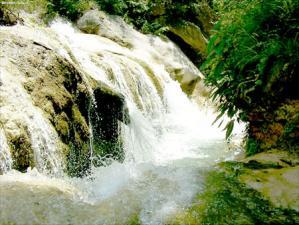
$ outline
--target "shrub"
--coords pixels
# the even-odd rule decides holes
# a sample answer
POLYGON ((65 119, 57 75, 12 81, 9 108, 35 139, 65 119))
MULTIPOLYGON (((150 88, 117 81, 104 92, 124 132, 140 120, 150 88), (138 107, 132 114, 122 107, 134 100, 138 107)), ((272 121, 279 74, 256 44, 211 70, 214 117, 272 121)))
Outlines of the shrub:
POLYGON ((65 17, 73 21, 77 20, 83 13, 86 10, 90 8, 93 4, 93 2, 89 0, 49 0, 47 7, 48 9, 48 16, 51 18, 58 14, 61 16, 65 17))
POLYGON ((118 15, 122 16, 125 14, 128 7, 127 5, 127 1, 125 0, 96 0, 97 3, 103 11, 105 11, 110 14, 118 15))
POLYGON ((253 0, 245 0, 241 1, 233 0, 225 5, 223 15, 214 28, 214 32, 209 42, 208 49, 208 57, 202 68, 206 74, 206 84, 213 88, 212 97, 220 102, 220 116, 226 113, 231 118, 237 116, 238 120, 248 121, 252 113, 258 111, 271 111, 281 102, 286 98, 293 99, 298 99, 298 91, 296 91, 296 71, 298 71, 299 59, 299 45, 298 38, 299 24, 298 20, 299 2, 296 0, 269 0, 265 1, 253 0))

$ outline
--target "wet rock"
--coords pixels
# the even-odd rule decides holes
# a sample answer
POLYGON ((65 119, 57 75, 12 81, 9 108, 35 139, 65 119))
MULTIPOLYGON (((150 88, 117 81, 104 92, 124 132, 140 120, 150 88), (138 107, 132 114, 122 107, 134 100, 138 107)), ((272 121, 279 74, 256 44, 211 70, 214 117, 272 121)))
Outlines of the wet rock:
MULTIPOLYGON (((119 121, 125 121, 128 116, 123 115, 129 112, 125 111, 124 98, 106 86, 82 73, 74 63, 58 54, 55 50, 55 42, 48 39, 42 35, 38 35, 40 39, 36 40, 26 32, 21 32, 18 34, 13 30, 6 29, 0 32, 0 40, 1 46, 0 55, 2 63, 0 65, 19 86, 16 95, 23 93, 28 96, 27 100, 40 112, 53 130, 59 138, 55 144, 57 149, 63 157, 68 173, 73 176, 81 176, 87 173, 90 166, 90 151, 91 125, 89 121, 91 120, 91 107, 94 98, 103 104, 96 105, 96 113, 101 119, 101 125, 94 124, 95 127, 100 126, 100 131, 105 138, 97 142, 108 140, 112 143, 116 142, 119 132, 119 121)), ((24 128, 25 123, 23 118, 16 119, 17 115, 14 111, 3 111, 0 115, 0 120, 4 125, 4 130, 11 147, 12 156, 14 160, 14 167, 22 171, 29 167, 35 167, 34 152, 32 148, 31 132, 35 132, 24 128)), ((4 96, 3 106, 8 106, 15 103, 7 101, 4 96)), ((102 154, 111 154, 108 150, 105 152, 98 151, 102 154)), ((116 151, 123 151, 119 147, 116 151)), ((100 158, 105 155, 99 155, 100 158)), ((110 150, 115 154, 114 150, 110 150)))
POLYGON ((29 167, 34 167, 35 165, 34 159, 34 155, 31 144, 30 137, 28 137, 28 132, 24 131, 23 131, 19 133, 19 135, 14 134, 12 137, 9 137, 9 142, 12 150, 12 154, 13 164, 14 162, 13 168, 23 172, 29 167))
POLYGON ((104 13, 101 17, 97 10, 92 10, 88 12, 85 15, 79 19, 77 23, 78 28, 84 32, 88 33, 89 34, 98 34, 100 27, 99 28, 100 23, 99 18, 104 18, 104 13))
POLYGON ((170 31, 181 38, 184 41, 194 49, 198 51, 204 56, 206 56, 207 52, 207 45, 208 41, 201 30, 198 26, 190 22, 186 22, 181 25, 174 26, 170 27, 170 31))
POLYGON ((221 164, 221 166, 229 176, 236 176, 240 182, 241 182, 247 187, 252 188, 260 193, 262 197, 268 200, 276 207, 290 209, 299 212, 299 205, 298 201, 299 197, 299 159, 298 154, 280 150, 274 149, 269 151, 256 154, 252 156, 241 159, 238 161, 225 162, 221 164))
POLYGON ((11 26, 17 24, 18 22, 22 22, 22 19, 16 14, 13 11, 3 7, 3 6, 0 5, 0 25, 9 26, 11 26))
POLYGON ((121 17, 109 15, 101 11, 95 10, 89 10, 78 20, 77 24, 78 28, 84 32, 91 34, 96 34, 110 39, 124 47, 131 48, 133 47, 130 38, 131 33, 137 32, 135 30, 124 22, 121 17))
POLYGON ((276 207, 280 207, 289 208, 299 211, 299 205, 298 201, 299 197, 299 165, 294 167, 276 169, 270 168, 272 169, 252 170, 248 171, 243 175, 240 178, 242 181, 252 188, 260 192, 264 196, 272 202, 276 207))

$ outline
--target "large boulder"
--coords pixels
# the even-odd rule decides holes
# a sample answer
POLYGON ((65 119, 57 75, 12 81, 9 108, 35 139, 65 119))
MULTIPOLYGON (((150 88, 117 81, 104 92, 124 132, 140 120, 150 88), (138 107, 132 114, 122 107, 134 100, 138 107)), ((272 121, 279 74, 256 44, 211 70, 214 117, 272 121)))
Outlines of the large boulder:
POLYGON ((190 46, 195 50, 200 52, 203 56, 206 56, 207 52, 207 45, 208 41, 206 37, 204 35, 202 31, 198 26, 193 23, 189 22, 185 22, 185 23, 170 27, 170 31, 179 37, 186 43, 190 46))

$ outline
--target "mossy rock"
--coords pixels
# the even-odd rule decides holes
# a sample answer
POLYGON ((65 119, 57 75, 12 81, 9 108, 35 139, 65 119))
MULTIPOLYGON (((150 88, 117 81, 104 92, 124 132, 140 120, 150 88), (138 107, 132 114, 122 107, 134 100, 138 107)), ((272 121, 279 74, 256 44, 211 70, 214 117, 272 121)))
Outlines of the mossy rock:
MULTIPOLYGON (((46 44, 41 41, 35 41, 20 37, 13 32, 1 33, 0 40, 2 45, 1 48, 8 54, 7 57, 14 62, 19 72, 16 76, 21 76, 16 79, 22 79, 22 84, 25 90, 30 97, 34 105, 42 110, 44 115, 52 125, 56 131, 59 137, 57 145, 59 152, 63 154, 65 162, 68 166, 66 172, 73 176, 83 176, 88 172, 91 165, 90 153, 92 145, 90 143, 91 134, 90 131, 93 130, 95 136, 100 138, 95 140, 98 146, 108 143, 111 148, 107 148, 96 152, 100 154, 109 154, 115 156, 114 159, 123 159, 118 155, 123 155, 123 151, 118 142, 119 129, 120 121, 128 124, 128 113, 123 96, 112 90, 104 84, 89 77, 78 69, 76 65, 59 55, 46 44), (90 127, 92 119, 92 127, 90 127), (94 120, 94 118, 101 118, 94 120)), ((11 137, 12 152, 15 159, 15 168, 23 170, 28 166, 33 166, 32 163, 33 154, 30 147, 30 139, 24 136, 11 137)), ((104 155, 99 155, 99 157, 104 157, 104 155)))
POLYGON ((19 22, 17 21, 22 21, 17 14, 16 14, 11 10, 7 8, 4 8, 0 3, 0 25, 9 26, 15 25, 19 22))
POLYGON ((299 213, 294 210, 287 208, 276 207, 262 195, 255 190, 249 187, 244 183, 240 182, 237 175, 231 172, 230 173, 221 171, 212 171, 207 174, 206 178, 205 189, 203 193, 199 194, 191 207, 185 211, 178 214, 175 219, 171 220, 168 224, 180 224, 221 225, 254 225, 259 224, 264 225, 269 224, 285 225, 298 224, 299 220, 299 213))
POLYGON ((13 168, 23 172, 29 167, 33 168, 35 165, 34 160, 34 156, 32 148, 30 139, 26 131, 24 129, 19 135, 11 137, 9 140, 10 148, 12 149, 13 167, 13 168))
POLYGON ((183 41, 194 49, 200 52, 203 56, 207 56, 207 43, 208 43, 207 39, 204 35, 200 28, 196 25, 190 22, 185 22, 185 23, 170 27, 170 31, 174 34, 181 38, 183 41))

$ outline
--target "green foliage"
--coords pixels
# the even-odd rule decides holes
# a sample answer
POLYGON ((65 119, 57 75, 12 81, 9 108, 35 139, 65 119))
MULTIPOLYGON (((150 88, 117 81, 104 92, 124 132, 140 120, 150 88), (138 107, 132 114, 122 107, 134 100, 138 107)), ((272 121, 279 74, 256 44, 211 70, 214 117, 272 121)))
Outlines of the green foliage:
POLYGON ((125 0, 95 0, 101 9, 111 14, 122 16, 127 22, 132 24, 138 29, 145 33, 165 34, 168 31, 167 26, 170 24, 174 25, 184 23, 184 21, 190 21, 198 24, 198 8, 200 7, 201 1, 195 0, 153 0, 147 1, 125 0), (155 11, 161 11, 158 13, 155 11))
POLYGON ((91 7, 92 3, 92 1, 86 0, 49 0, 48 3, 47 7, 48 11, 48 17, 53 18, 57 13, 61 16, 65 17, 73 21, 77 20, 83 13, 83 12, 91 7))
POLYGON ((142 1, 130 0, 96 0, 97 3, 103 11, 106 11, 107 13, 122 16, 125 20, 127 22, 134 25, 138 29, 145 33, 151 33, 160 34, 164 32, 164 26, 157 20, 152 17, 152 10, 151 12, 152 1, 146 2, 142 1))
POLYGON ((246 0, 242 1, 232 0, 230 1, 222 1, 222 5, 223 15, 214 28, 214 34, 212 35, 208 45, 208 57, 202 68, 207 75, 206 79, 206 83, 213 88, 213 99, 217 99, 220 103, 220 108, 221 114, 226 113, 231 119, 235 116, 244 121, 248 121, 251 112, 258 110, 270 110, 285 98, 298 98, 298 92, 296 89, 296 71, 298 71, 299 59, 299 44, 298 40, 299 24, 298 19, 299 1, 295 0, 269 0, 265 1, 253 0, 246 0))
POLYGON ((258 224, 262 225, 271 224, 285 224, 283 225, 292 224, 296 224, 299 218, 299 214, 292 210, 273 207, 270 202, 264 199, 259 192, 256 191, 247 187, 243 184, 239 182, 235 173, 228 173, 213 171, 207 175, 205 187, 205 191, 199 195, 197 200, 191 208, 182 217, 178 217, 177 221, 173 224, 183 224, 220 225, 253 225, 258 224))
POLYGON ((253 155, 260 152, 260 148, 258 143, 255 139, 251 138, 247 138, 249 139, 247 140, 245 150, 246 148, 246 155, 249 156, 253 155))
POLYGON ((125 14, 128 7, 127 2, 126 0, 96 0, 96 1, 102 10, 105 11, 110 14, 119 15, 121 16, 125 14))

